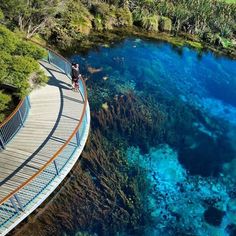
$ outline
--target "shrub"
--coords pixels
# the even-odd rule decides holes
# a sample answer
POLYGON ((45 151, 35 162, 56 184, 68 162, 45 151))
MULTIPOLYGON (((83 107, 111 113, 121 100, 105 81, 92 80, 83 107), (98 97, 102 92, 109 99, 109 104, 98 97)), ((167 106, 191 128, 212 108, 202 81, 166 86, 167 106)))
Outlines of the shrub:
POLYGON ((44 71, 40 70, 37 70, 35 73, 31 74, 30 79, 30 81, 32 85, 32 87, 40 85, 45 85, 47 83, 48 79, 49 78, 45 75, 44 71))
POLYGON ((4 51, 1 51, 0 49, 0 69, 1 67, 0 72, 0 83, 4 83, 7 80, 9 72, 8 66, 12 59, 11 55, 8 53, 4 51))
POLYGON ((11 96, 7 94, 6 94, 2 91, 0 91, 0 122, 2 122, 5 118, 6 114, 6 110, 8 109, 9 104, 11 100, 11 96))
POLYGON ((102 19, 100 15, 96 15, 94 18, 93 25, 94 23, 94 28, 99 31, 102 31, 103 30, 103 26, 102 19))
POLYGON ((151 31, 158 31, 159 29, 159 16, 158 16, 154 14, 155 15, 144 15, 141 20, 141 24, 144 29, 151 31))
POLYGON ((6 52, 10 53, 14 52, 17 46, 18 40, 15 36, 13 32, 12 32, 2 25, 0 25, 0 50, 2 50, 6 52))
POLYGON ((130 27, 133 25, 133 21, 132 14, 129 10, 128 8, 118 8, 116 12, 117 23, 116 26, 121 27, 121 26, 130 27))
POLYGON ((0 83, 14 85, 17 89, 17 94, 22 97, 28 94, 31 88, 29 80, 33 72, 38 76, 35 81, 39 83, 45 83, 46 77, 42 75, 38 62, 36 60, 42 58, 46 56, 46 51, 35 45, 18 37, 12 32, 3 26, 0 26, 0 79, 0 83))
POLYGON ((25 56, 17 56, 12 58, 11 65, 9 65, 10 72, 8 77, 11 84, 17 87, 18 91, 18 96, 23 97, 26 95, 30 92, 30 87, 29 78, 31 74, 36 72, 40 70, 40 68, 38 62, 33 59, 33 58, 25 56))
POLYGON ((94 14, 94 20, 93 22, 95 29, 100 31, 104 29, 107 30, 111 30, 115 27, 128 27, 132 26, 133 22, 132 15, 128 8, 116 8, 105 3, 96 3, 98 4, 93 4, 91 10, 92 14, 94 14))
POLYGON ((15 53, 16 55, 27 56, 34 58, 36 60, 42 59, 43 58, 47 56, 47 51, 30 42, 22 41, 21 39, 17 45, 16 50, 15 48, 15 53))
POLYGON ((0 10, 0 20, 3 20, 4 19, 4 15, 1 9, 0 10))
POLYGON ((170 18, 166 17, 163 17, 163 15, 160 19, 159 26, 160 31, 169 32, 171 31, 172 27, 172 22, 170 18))

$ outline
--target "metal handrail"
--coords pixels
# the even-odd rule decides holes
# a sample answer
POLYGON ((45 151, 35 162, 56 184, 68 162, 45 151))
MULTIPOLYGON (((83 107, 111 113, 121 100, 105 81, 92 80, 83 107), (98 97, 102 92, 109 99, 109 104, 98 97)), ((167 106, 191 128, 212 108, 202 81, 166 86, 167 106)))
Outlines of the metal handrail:
POLYGON ((21 127, 23 127, 25 121, 29 111, 30 107, 29 98, 27 97, 23 99, 22 99, 14 110, 0 125, 0 149, 5 149, 7 143, 14 137, 21 127))
MULTIPOLYGON (((54 162, 55 162, 58 157, 67 146, 74 137, 76 136, 80 129, 83 121, 84 121, 84 117, 86 120, 86 112, 88 100, 87 99, 87 94, 85 82, 81 78, 82 87, 83 85, 84 99, 84 107, 83 107, 81 119, 80 119, 78 124, 72 133, 66 141, 49 160, 46 164, 45 164, 33 175, 26 181, 23 183, 13 191, 1 200, 0 201, 0 207, 6 202, 10 199, 11 201, 11 203, 14 196, 16 200, 22 209, 19 199, 17 199, 17 195, 16 194, 18 193, 25 187, 45 170, 46 170, 48 166, 54 162)), ((52 53, 56 55, 69 65, 71 64, 68 60, 63 57, 49 48, 45 48, 49 51, 49 54, 52 53)), ((49 59, 49 63, 51 63, 50 61, 49 59)), ((41 46, 43 45, 38 44, 41 46)), ((13 202, 12 205, 14 205, 13 202)), ((14 206, 13 206, 14 208, 16 207, 14 206)))

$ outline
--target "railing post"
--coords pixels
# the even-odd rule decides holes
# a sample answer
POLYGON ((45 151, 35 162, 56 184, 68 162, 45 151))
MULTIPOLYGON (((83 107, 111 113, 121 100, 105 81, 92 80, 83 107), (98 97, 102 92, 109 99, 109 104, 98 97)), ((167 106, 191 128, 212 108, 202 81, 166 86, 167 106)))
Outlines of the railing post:
POLYGON ((56 174, 59 175, 59 173, 57 165, 56 160, 53 161, 56 171, 56 174))
POLYGON ((19 213, 19 209, 17 208, 16 203, 15 203, 13 198, 11 196, 10 200, 13 207, 17 213, 19 213))
MULTIPOLYGON (((87 124, 88 121, 87 114, 88 116, 87 111, 87 107, 85 113, 84 119, 85 117, 85 123, 87 124)), ((86 103, 86 105, 87 105, 87 104, 86 103)))
POLYGON ((31 108, 31 106, 29 96, 26 97, 27 103, 29 108, 31 108))
POLYGON ((68 68, 67 74, 69 78, 71 74, 71 64, 67 63, 67 70, 68 68))
POLYGON ((21 124, 24 128, 24 125, 22 115, 20 109, 18 111, 19 113, 21 124))
POLYGON ((5 148, 5 144, 3 140, 2 133, 0 131, 0 145, 1 145, 4 150, 5 148))
POLYGON ((20 200, 20 199, 16 193, 14 196, 21 210, 24 211, 23 208, 23 206, 20 200))
POLYGON ((79 132, 80 128, 76 133, 76 138, 77 146, 80 146, 80 137, 79 132))
POLYGON ((49 64, 51 64, 50 53, 48 50, 48 60, 49 64))

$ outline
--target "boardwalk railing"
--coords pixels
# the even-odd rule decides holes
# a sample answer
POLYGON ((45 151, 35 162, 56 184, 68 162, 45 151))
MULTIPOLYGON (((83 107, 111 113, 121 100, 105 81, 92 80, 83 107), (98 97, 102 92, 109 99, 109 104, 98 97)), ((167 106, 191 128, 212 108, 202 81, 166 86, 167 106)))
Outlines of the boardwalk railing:
MULTIPOLYGON (((84 81, 80 79, 80 92, 82 95, 84 104, 81 117, 78 124, 70 136, 46 163, 34 174, 26 181, 9 194, 4 199, 0 199, 0 234, 7 228, 15 222, 23 215, 27 216, 26 212, 32 212, 31 208, 35 208, 45 200, 45 195, 49 196, 48 191, 54 181, 59 183, 61 180, 61 176, 65 171, 62 171, 67 168, 67 163, 70 162, 76 151, 84 145, 87 137, 84 133, 89 131, 88 130, 90 119, 90 110, 88 105, 86 87, 84 81)), ((50 50, 48 52, 48 62, 58 68, 70 77, 69 75, 71 66, 70 62, 65 59, 62 56, 50 50)))
POLYGON ((0 125, 0 149, 5 149, 6 145, 15 135, 19 130, 23 126, 29 111, 30 107, 29 99, 27 96, 25 99, 21 100, 17 107, 15 109, 10 116, 7 117, 0 125))

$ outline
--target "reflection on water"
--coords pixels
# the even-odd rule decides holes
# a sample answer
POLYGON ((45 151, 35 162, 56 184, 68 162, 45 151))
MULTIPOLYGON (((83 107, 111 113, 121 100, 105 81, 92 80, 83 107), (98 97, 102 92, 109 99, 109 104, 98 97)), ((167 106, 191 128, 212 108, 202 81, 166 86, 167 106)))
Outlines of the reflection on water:
POLYGON ((127 141, 126 156, 131 166, 136 165, 146 171, 146 177, 150 183, 150 193, 148 199, 148 208, 154 223, 147 226, 145 231, 146 235, 235 235, 236 229, 236 191, 235 187, 236 175, 236 62, 223 57, 215 57, 211 52, 200 53, 186 47, 179 49, 168 44, 130 38, 121 43, 89 52, 85 57, 73 56, 72 60, 78 61, 81 65, 82 71, 88 78, 87 83, 92 111, 99 112, 100 116, 94 125, 106 130, 107 138, 111 137, 127 141), (126 99, 122 108, 116 108, 117 103, 126 99), (140 124, 140 119, 135 114, 141 114, 144 121, 140 124), (131 105, 129 101, 138 105, 131 105), (127 123, 129 127, 124 129, 127 123), (110 121, 102 121, 106 119, 110 121))

